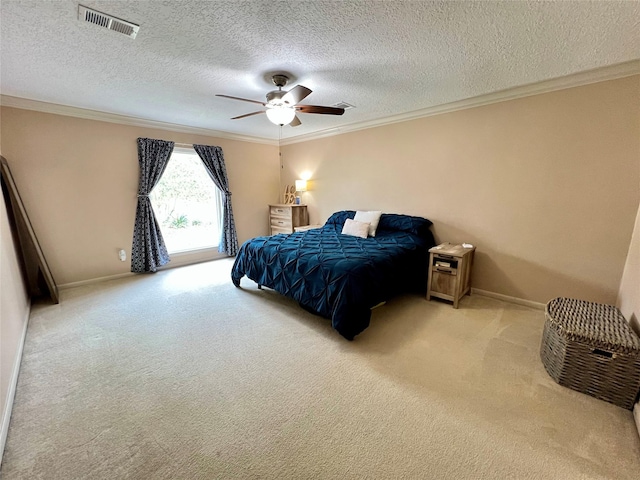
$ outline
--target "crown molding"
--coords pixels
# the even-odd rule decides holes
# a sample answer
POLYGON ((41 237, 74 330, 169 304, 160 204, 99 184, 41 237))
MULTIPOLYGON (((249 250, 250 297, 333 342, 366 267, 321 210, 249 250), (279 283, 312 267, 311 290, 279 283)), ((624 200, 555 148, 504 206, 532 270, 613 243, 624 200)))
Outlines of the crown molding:
POLYGON ((482 95, 458 101, 440 105, 392 116, 369 121, 355 123, 289 138, 283 138, 280 142, 281 146, 309 141, 381 126, 472 108, 551 92, 640 74, 640 59, 610 66, 578 73, 482 95))
POLYGON ((0 105, 4 106, 112 123, 158 129, 262 144, 280 146, 304 142, 333 136, 422 118, 526 97, 640 74, 640 59, 627 62, 525 85, 449 103, 392 116, 368 121, 354 123, 288 138, 277 140, 163 122, 109 113, 0 94, 0 105))
POLYGON ((74 117, 79 118, 140 127, 160 129, 175 132, 192 134, 270 145, 278 146, 278 140, 257 137, 176 124, 145 119, 70 106, 51 103, 19 97, 0 95, 0 105, 8 107, 74 117))

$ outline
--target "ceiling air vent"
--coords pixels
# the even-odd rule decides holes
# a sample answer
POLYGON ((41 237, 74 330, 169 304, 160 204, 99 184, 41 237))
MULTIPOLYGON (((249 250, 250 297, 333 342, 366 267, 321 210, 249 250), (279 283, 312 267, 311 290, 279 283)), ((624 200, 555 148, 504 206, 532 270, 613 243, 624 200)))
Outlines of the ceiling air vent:
POLYGON ((84 6, 79 5, 78 16, 79 20, 88 22, 117 32, 128 36, 135 39, 139 29, 139 25, 96 11, 84 6))
POLYGON ((340 108, 346 109, 344 110, 355 108, 355 106, 347 103, 345 102, 340 102, 335 104, 331 106, 333 107, 340 108))

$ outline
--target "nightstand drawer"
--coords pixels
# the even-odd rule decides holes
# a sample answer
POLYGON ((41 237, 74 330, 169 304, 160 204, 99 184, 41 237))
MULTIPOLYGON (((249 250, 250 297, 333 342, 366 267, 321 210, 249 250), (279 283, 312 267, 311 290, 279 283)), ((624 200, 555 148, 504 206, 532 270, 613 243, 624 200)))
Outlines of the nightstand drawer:
POLYGON ((270 220, 270 223, 272 227, 274 227, 287 228, 291 230, 293 228, 291 219, 274 217, 272 216, 270 220))
POLYGON ((270 209, 270 216, 278 216, 291 218, 292 214, 292 210, 291 207, 281 206, 271 206, 270 209))
POLYGON ((432 294, 435 292, 447 297, 451 297, 452 301, 456 291, 456 278, 455 273, 446 272, 446 273, 439 272, 434 270, 432 274, 431 282, 430 287, 432 294))
POLYGON ((455 268, 450 268, 439 266, 437 264, 433 266, 433 272, 436 273, 436 272, 441 274, 453 276, 457 275, 457 269, 455 268))

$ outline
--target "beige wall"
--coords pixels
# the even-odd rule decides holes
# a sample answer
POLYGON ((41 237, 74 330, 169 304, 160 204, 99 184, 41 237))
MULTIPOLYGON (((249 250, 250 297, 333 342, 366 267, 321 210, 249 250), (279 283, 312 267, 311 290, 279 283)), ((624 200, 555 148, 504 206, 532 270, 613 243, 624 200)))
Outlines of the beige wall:
POLYGON ((0 458, 4 449, 4 444, 9 423, 16 377, 13 376, 19 365, 23 334, 27 324, 30 307, 30 301, 27 294, 17 254, 17 246, 14 242, 4 197, 0 194, 0 403, 2 419, 0 426, 0 458))
POLYGON ((231 189, 234 214, 240 242, 251 237, 267 233, 267 204, 278 200, 279 184, 279 162, 277 146, 144 128, 3 107, 1 129, 3 154, 10 164, 14 177, 56 283, 65 284, 130 272, 130 262, 121 262, 116 253, 122 247, 130 254, 138 182, 137 137, 149 137, 185 143, 197 143, 221 146, 223 150, 231 189))
POLYGON ((640 198, 640 117, 640 75, 415 120, 281 147, 284 185, 290 183, 307 171, 312 172, 311 191, 304 194, 303 201, 309 204, 311 222, 323 222, 332 212, 343 209, 373 209, 424 216, 433 221, 437 241, 469 242, 478 246, 472 281, 472 287, 543 303, 556 296, 571 296, 609 303, 616 301, 640 198))

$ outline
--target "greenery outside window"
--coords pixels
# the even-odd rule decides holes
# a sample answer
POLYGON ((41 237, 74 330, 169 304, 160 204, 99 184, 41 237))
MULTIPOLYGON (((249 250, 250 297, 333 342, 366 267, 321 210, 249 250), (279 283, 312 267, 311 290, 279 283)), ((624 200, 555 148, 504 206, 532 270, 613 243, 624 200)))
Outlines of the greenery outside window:
POLYGON ((220 240, 223 201, 221 192, 213 183, 197 153, 192 149, 176 147, 159 182, 150 195, 151 201, 169 254, 212 248, 217 248, 220 240))

